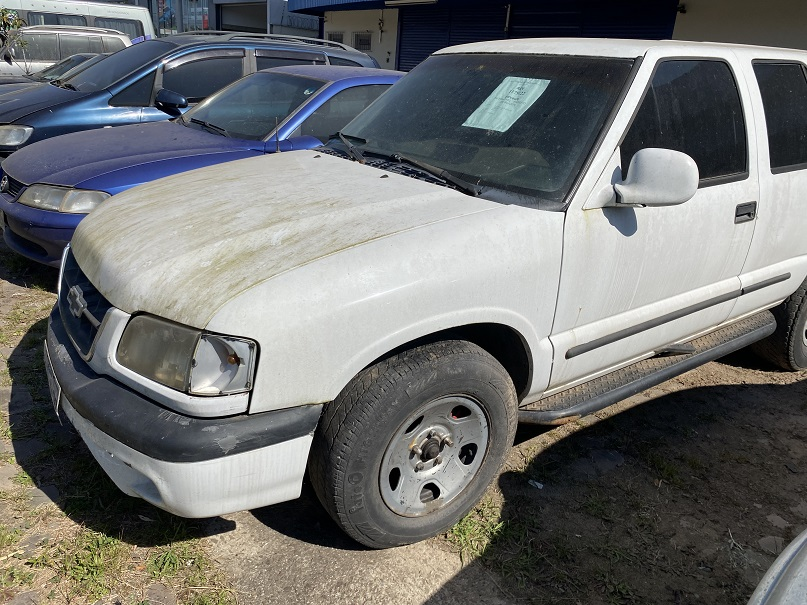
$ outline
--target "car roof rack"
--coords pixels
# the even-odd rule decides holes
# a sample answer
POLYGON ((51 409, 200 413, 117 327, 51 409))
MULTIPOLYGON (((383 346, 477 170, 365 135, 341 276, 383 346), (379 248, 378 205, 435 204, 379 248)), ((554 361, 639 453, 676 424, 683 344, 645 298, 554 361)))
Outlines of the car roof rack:
POLYGON ((337 48, 348 51, 359 52, 354 48, 342 43, 318 38, 281 34, 270 34, 247 32, 238 32, 218 30, 196 30, 192 31, 182 32, 174 35, 181 36, 199 36, 212 35, 219 36, 228 40, 238 38, 247 38, 262 39, 274 41, 304 44, 312 44, 337 48))

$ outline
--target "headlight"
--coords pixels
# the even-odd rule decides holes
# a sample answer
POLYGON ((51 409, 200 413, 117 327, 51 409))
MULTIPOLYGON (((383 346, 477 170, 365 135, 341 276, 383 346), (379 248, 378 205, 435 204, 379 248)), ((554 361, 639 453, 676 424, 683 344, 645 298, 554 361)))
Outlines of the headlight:
POLYGON ((173 389, 196 395, 225 395, 246 392, 251 389, 257 347, 254 341, 209 333, 176 324, 149 315, 138 315, 130 321, 124 331, 117 350, 117 360, 123 366, 143 376, 173 389))
POLYGON ((19 198, 19 203, 36 208, 67 213, 85 214, 90 212, 111 195, 106 192, 76 189, 46 185, 32 185, 25 190, 19 198))
POLYGON ((34 129, 28 126, 8 125, 2 125, 0 128, 0 146, 19 146, 26 142, 30 137, 34 129))

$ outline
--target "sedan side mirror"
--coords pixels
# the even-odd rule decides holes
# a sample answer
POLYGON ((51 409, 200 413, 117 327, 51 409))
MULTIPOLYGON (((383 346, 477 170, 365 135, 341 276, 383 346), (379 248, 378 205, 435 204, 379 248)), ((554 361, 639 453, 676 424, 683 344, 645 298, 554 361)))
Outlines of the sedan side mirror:
POLYGON ((618 197, 616 206, 665 206, 681 204, 694 196, 698 188, 699 174, 697 163, 688 155, 674 150, 657 148, 647 148, 638 150, 631 160, 626 178, 623 182, 613 185, 618 197))
POLYGON ((171 116, 177 116, 181 114, 180 109, 188 107, 188 102, 186 98, 178 93, 167 89, 160 89, 155 98, 155 107, 171 116))

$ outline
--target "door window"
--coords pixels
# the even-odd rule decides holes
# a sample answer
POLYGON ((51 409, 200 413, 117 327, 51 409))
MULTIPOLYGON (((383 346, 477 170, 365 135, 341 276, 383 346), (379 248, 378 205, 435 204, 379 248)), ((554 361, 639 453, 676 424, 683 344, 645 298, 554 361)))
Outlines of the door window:
POLYGON ((807 82, 802 64, 791 63, 775 63, 759 62, 754 64, 754 70, 762 98, 766 120, 771 168, 774 173, 800 168, 807 164, 807 82))
POLYGON ((220 56, 201 57, 197 60, 189 59, 184 57, 176 63, 167 65, 163 77, 162 87, 173 91, 185 96, 190 103, 198 102, 218 90, 240 78, 243 73, 243 52, 238 56, 220 56))
POLYGON ((726 63, 713 60, 673 60, 663 62, 658 65, 651 84, 627 134, 621 145, 622 172, 625 177, 632 157, 639 149, 653 147, 670 149, 686 153, 694 159, 698 166, 702 186, 719 182, 744 178, 747 174, 747 138, 739 93, 732 72, 726 63))

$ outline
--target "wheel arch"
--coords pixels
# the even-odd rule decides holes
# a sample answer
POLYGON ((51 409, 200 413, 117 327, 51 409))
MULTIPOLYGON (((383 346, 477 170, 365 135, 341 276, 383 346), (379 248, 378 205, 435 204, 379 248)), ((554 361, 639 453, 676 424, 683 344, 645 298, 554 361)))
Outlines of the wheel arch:
POLYGON ((511 377, 519 400, 529 391, 533 372, 533 357, 529 346, 522 334, 512 327, 501 323, 474 323, 444 329, 412 339, 388 351, 374 359, 363 368, 363 370, 401 352, 419 346, 445 340, 462 340, 470 342, 482 348, 499 362, 511 377))

